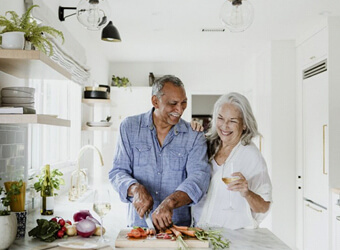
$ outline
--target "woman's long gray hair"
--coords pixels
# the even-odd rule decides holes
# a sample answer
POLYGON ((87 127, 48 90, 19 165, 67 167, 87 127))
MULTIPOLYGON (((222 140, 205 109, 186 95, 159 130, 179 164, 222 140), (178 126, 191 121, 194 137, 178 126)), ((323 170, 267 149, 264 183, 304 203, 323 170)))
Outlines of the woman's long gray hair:
POLYGON ((231 92, 222 96, 218 99, 214 105, 213 116, 210 128, 206 135, 208 142, 208 154, 210 159, 216 154, 220 146, 221 142, 217 132, 216 123, 219 111, 222 106, 227 103, 234 105, 240 110, 243 119, 243 123, 247 128, 244 130, 240 140, 243 145, 248 145, 254 137, 255 137, 261 134, 258 131, 257 123, 252 111, 250 104, 246 97, 240 94, 235 92, 231 92))

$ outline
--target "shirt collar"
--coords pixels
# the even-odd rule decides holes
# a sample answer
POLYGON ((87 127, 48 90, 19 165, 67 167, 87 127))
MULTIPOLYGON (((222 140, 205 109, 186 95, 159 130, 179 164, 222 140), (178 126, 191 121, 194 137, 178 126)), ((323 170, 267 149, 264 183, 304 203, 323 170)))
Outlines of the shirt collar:
MULTIPOLYGON (((142 120, 141 127, 147 127, 151 130, 153 130, 155 127, 153 123, 153 119, 152 115, 155 109, 154 107, 146 113, 144 115, 142 120)), ((190 126, 182 119, 180 119, 178 123, 172 128, 174 132, 175 136, 176 135, 179 133, 183 133, 188 132, 188 130, 190 126)))

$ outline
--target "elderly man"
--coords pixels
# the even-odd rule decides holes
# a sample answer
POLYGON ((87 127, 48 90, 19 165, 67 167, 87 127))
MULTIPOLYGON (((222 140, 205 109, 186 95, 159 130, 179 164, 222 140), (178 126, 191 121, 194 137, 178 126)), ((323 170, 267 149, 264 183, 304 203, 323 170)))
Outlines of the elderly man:
POLYGON ((184 86, 180 79, 174 76, 166 75, 156 81, 152 88, 152 101, 153 107, 149 112, 127 118, 121 123, 120 134, 114 158, 113 167, 108 175, 114 188, 119 193, 121 201, 129 203, 128 216, 130 226, 138 226, 147 227, 143 218, 145 213, 151 211, 153 223, 157 229, 162 230, 174 224, 181 225, 191 225, 191 214, 189 205, 196 204, 207 191, 210 180, 210 167, 208 163, 206 142, 203 133, 192 130, 189 123, 180 118, 187 106, 187 99, 184 86))

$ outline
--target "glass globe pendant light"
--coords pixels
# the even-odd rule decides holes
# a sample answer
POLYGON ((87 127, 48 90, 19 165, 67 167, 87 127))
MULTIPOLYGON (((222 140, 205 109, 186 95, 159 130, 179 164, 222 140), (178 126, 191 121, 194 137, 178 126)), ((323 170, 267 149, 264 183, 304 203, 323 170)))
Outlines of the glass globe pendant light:
POLYGON ((100 29, 107 23, 110 10, 110 8, 106 0, 81 0, 78 4, 76 9, 77 17, 78 21, 89 30, 98 30, 100 29))
POLYGON ((220 12, 220 18, 223 24, 232 32, 241 32, 245 30, 252 24, 254 17, 254 10, 252 4, 248 1, 250 0, 226 0, 224 4, 222 6, 220 12))

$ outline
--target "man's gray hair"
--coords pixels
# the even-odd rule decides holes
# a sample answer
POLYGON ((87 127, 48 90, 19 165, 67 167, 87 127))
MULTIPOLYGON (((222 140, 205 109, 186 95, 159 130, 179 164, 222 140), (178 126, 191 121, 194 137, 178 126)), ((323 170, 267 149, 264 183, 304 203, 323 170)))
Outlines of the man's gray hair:
POLYGON ((222 96, 218 99, 214 105, 213 116, 210 128, 206 136, 210 144, 212 150, 213 151, 209 150, 210 156, 212 156, 216 153, 221 142, 219 137, 217 133, 216 124, 217 119, 219 110, 223 105, 227 103, 235 105, 241 113, 243 121, 243 123, 246 127, 241 137, 241 142, 243 145, 247 145, 251 142, 252 138, 253 138, 259 135, 257 123, 252 111, 250 104, 246 97, 240 94, 235 92, 231 92, 222 96))
POLYGON ((163 94, 162 90, 165 84, 165 83, 169 82, 176 86, 184 88, 184 84, 182 82, 178 77, 171 75, 165 75, 160 78, 159 78, 153 83, 152 88, 152 95, 156 95, 159 99, 163 94))

